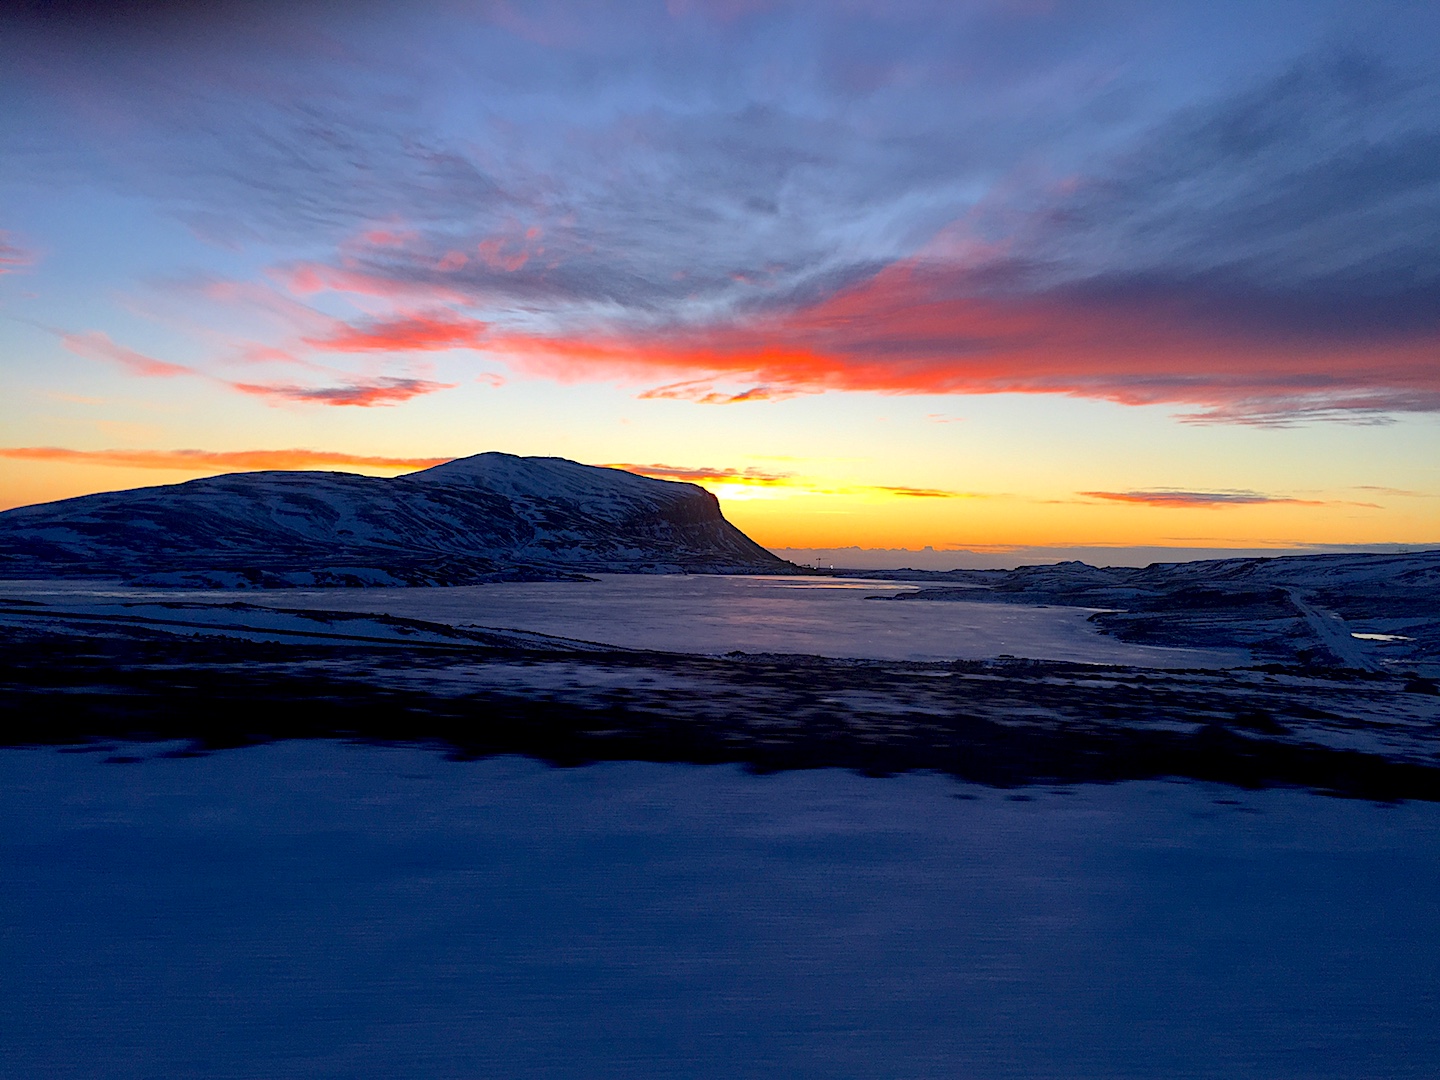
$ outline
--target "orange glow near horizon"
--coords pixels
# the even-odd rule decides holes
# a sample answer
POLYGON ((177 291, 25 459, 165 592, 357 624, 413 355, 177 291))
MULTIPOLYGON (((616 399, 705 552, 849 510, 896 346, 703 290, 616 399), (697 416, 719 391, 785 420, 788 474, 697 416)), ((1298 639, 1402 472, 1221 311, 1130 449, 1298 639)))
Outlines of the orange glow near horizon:
MULTIPOLYGON (((696 483, 717 496, 728 519, 763 546, 774 548, 862 548, 1002 551, 1030 546, 1282 547, 1307 544, 1434 543, 1434 499, 1377 495, 1373 501, 1266 496, 1248 492, 1073 492, 1044 497, 833 481, 792 471, 625 463, 610 466, 653 477, 696 483)), ((39 471, 25 474, 45 489, 11 483, 0 486, 0 506, 6 508, 95 492, 153 485, 160 471, 179 481, 217 473, 263 469, 334 469, 388 475, 430 467, 452 458, 361 455, 299 449, 231 451, 72 450, 52 447, 0 448, 0 458, 27 462, 39 471)))

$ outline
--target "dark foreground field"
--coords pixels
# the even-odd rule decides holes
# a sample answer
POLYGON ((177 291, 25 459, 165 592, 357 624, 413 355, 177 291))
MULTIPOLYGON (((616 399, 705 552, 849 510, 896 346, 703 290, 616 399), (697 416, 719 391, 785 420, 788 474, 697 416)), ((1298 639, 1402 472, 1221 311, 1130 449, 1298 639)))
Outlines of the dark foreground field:
POLYGON ((932 1076, 1249 1080, 1437 1076, 1440 855, 1440 695, 1420 675, 1297 665, 1176 670, 1006 659, 934 663, 652 652, 371 614, 171 604, 76 613, 12 601, 0 615, 0 769, 0 1075, 146 1080, 155 1076, 819 1077, 932 1076))
POLYGON ((120 741, 189 739, 192 752, 292 738, 336 737, 442 746, 461 758, 518 753, 565 766, 604 760, 744 764, 757 771, 841 767, 875 775, 925 769, 999 787, 1171 777, 1202 779, 1252 788, 1286 786, 1379 800, 1440 800, 1440 700, 1433 681, 1411 675, 1277 666, 1232 670, 1174 671, 1022 660, 911 663, 736 654, 718 658, 619 650, 471 632, 462 643, 384 642, 307 633, 277 642, 93 621, 20 620, 8 626, 0 651, 0 709, 8 745, 116 743, 115 757, 126 757, 120 741))

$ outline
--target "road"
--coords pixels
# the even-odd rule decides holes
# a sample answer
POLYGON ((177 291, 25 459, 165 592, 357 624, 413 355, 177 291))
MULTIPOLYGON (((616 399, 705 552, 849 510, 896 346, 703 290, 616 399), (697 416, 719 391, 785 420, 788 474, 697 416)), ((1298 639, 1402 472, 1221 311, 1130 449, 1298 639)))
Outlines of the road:
POLYGON ((1345 666, 1363 670, 1377 670, 1377 666, 1366 654, 1366 647, 1352 636, 1344 619, 1338 614, 1313 607, 1294 589, 1285 589, 1288 597, 1324 646, 1345 666))

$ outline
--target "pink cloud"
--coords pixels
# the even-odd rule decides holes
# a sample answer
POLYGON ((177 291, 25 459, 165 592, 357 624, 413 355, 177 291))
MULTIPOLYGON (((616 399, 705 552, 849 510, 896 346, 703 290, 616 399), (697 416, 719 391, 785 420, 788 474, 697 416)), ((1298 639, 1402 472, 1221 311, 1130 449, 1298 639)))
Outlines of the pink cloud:
POLYGON ((369 230, 361 234, 361 238, 366 244, 377 247, 402 247, 407 245, 415 239, 417 234, 411 230, 378 228, 369 230))
POLYGON ((169 377, 198 374, 193 369, 159 360, 116 344, 104 332, 62 333, 61 340, 65 347, 77 355, 90 359, 106 361, 118 364, 132 374, 148 377, 169 377))
POLYGON ((1300 417, 1353 419, 1394 411, 1440 411, 1440 366, 1435 365, 1436 335, 1419 332, 1345 339, 1296 331, 1216 327, 1166 302, 1102 302, 1064 295, 984 296, 959 269, 912 260, 895 264, 870 279, 804 308, 709 327, 627 331, 613 328, 559 335, 493 333, 488 344, 535 374, 571 381, 589 378, 649 379, 664 374, 684 380, 647 394, 707 400, 704 392, 672 392, 671 387, 720 378, 755 380, 772 396, 778 391, 815 392, 829 389, 904 394, 1056 393, 1133 404, 1184 404, 1201 406, 1191 420, 1272 423, 1300 417))
POLYGON ((1251 491, 1200 492, 1174 490, 1118 492, 1090 491, 1077 493, 1085 497, 1108 501, 1171 508, 1219 507, 1243 505, 1285 504, 1307 506, 1319 506, 1332 505, 1326 502, 1268 495, 1251 491))
POLYGON ((532 226, 520 231, 518 224, 512 223, 501 233, 479 242, 476 248, 482 262, 491 269, 513 273, 523 267, 534 256, 544 255, 545 248, 537 242, 541 235, 540 227, 532 226))
POLYGON ((464 305, 473 299, 461 291, 442 287, 430 281, 409 281, 371 268, 352 256, 345 256, 338 266, 320 262, 298 262, 274 268, 270 271, 271 277, 295 296, 308 296, 322 292, 344 293, 390 301, 421 301, 427 303, 443 302, 464 305))
POLYGON ((305 344, 320 350, 338 352, 405 351, 431 351, 461 348, 479 348, 489 329, 489 323, 449 313, 409 315, 354 324, 343 324, 329 336, 303 339, 305 344))
POLYGON ((233 383, 231 387, 243 393, 277 402, 311 403, 338 406, 370 407, 394 405, 420 396, 451 388, 455 385, 410 378, 383 378, 337 386, 309 388, 297 386, 233 383))
POLYGON ((757 386, 733 394, 717 390, 708 381, 702 379, 671 384, 647 390, 637 395, 640 399, 659 399, 684 400, 709 405, 742 403, 754 401, 779 400, 798 395, 799 391, 772 388, 768 386, 757 386))
POLYGON ((12 235, 0 229, 0 275, 11 273, 33 264, 36 260, 35 254, 31 251, 22 248, 13 243, 12 235))

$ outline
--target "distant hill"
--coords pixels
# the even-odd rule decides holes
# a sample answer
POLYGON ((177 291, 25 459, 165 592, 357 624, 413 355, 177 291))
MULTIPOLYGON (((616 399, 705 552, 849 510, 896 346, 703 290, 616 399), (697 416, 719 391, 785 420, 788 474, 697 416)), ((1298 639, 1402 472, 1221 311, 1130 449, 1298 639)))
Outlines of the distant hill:
POLYGON ((176 484, 86 496, 0 512, 0 577, 114 576, 149 584, 224 587, 288 587, 322 585, 446 585, 498 580, 563 578, 587 572, 785 573, 798 569, 762 549, 723 517, 716 497, 696 485, 659 480, 557 458, 484 453, 388 480, 340 472, 268 471, 225 475, 176 484))
POLYGON ((1398 554, 1359 553, 1158 563, 1145 567, 1095 567, 1076 561, 1021 567, 1009 571, 869 572, 865 576, 932 586, 894 597, 904 601, 952 601, 1066 605, 1094 610, 1089 621, 1128 642, 1195 647, 1244 647, 1259 657, 1286 662, 1297 660, 1373 669, 1383 664, 1435 665, 1440 662, 1440 549, 1398 554))

